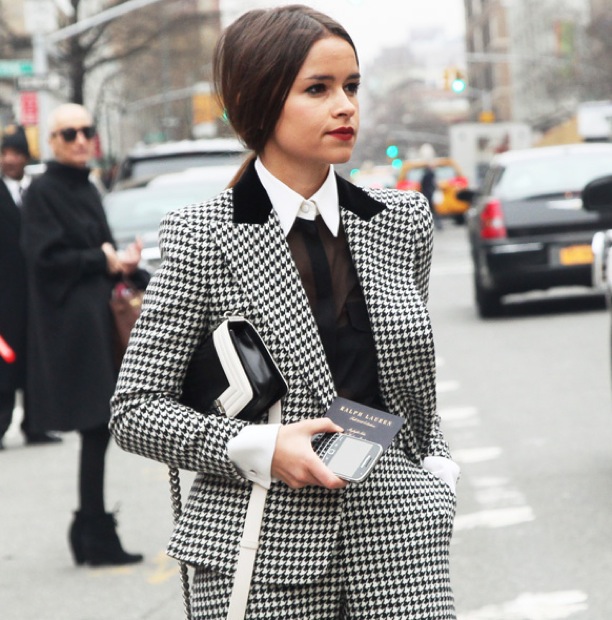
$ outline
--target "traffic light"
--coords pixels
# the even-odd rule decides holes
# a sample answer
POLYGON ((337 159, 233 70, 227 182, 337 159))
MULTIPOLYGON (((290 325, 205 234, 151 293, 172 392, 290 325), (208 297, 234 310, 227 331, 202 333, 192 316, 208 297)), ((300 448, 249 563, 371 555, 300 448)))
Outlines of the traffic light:
POLYGON ((444 69, 443 76, 443 85, 445 90, 451 90, 458 94, 463 93, 467 87, 467 80, 463 71, 453 67, 444 69))
POLYGON ((465 91, 467 87, 467 82, 464 75, 462 71, 456 69, 454 78, 451 85, 451 89, 456 93, 461 93, 465 91))
POLYGON ((399 149, 397 145, 389 145, 386 150, 386 156, 392 159, 398 158, 397 157, 399 153, 399 149))
POLYGON ((446 68, 443 73, 443 84, 444 90, 450 90, 451 86, 452 78, 454 77, 454 73, 453 70, 446 68))
POLYGON ((399 147, 393 144, 386 147, 386 153, 387 157, 391 160, 390 164, 395 170, 401 167, 403 163, 399 156, 399 147))

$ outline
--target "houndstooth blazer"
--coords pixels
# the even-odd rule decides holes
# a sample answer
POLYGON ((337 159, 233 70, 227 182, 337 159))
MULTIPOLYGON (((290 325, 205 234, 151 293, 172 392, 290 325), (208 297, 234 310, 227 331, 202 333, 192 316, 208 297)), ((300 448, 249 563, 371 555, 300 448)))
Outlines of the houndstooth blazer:
MULTIPOLYGON (((234 188, 205 203, 187 206, 166 216, 159 229, 163 263, 148 285, 141 316, 132 334, 112 402, 111 430, 118 444, 126 450, 197 473, 181 519, 170 540, 168 553, 178 559, 228 574, 234 572, 251 485, 239 473, 227 456, 226 445, 246 424, 214 413, 200 414, 179 404, 181 385, 191 354, 201 339, 229 315, 245 315, 258 329, 290 386, 282 405, 283 424, 323 416, 336 391, 309 303, 277 217, 252 165, 234 188)), ((426 455, 450 456, 440 430, 435 401, 434 347, 426 303, 432 244, 431 211, 420 193, 389 190, 362 190, 337 176, 342 222, 367 304, 376 347, 381 395, 389 411, 408 418, 398 439, 408 458, 418 465, 426 455)), ((283 584, 312 582, 324 573, 341 523, 341 492, 311 486, 297 491, 275 480, 268 494, 258 553, 258 579, 283 584)))

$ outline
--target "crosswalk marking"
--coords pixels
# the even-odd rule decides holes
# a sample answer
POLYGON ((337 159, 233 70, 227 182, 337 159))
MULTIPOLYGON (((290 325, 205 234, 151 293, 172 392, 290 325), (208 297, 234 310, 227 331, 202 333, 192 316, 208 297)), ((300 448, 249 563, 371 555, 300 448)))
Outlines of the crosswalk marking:
POLYGON ((535 520, 535 516, 530 506, 519 506, 512 507, 484 510, 472 513, 456 515, 454 525, 455 531, 465 531, 480 527, 491 529, 506 527, 528 522, 535 520))
POLYGON ((444 408, 439 410, 439 414, 444 423, 450 423, 454 425, 458 425, 478 423, 478 411, 476 407, 467 406, 463 407, 444 408))
POLYGON ((463 449, 453 450, 453 459, 461 463, 479 463, 496 459, 501 455, 503 451, 501 447, 493 446, 487 447, 480 447, 468 449, 463 449))
POLYGON ((438 266, 433 266, 431 272, 431 276, 437 276, 460 275, 471 274, 474 270, 472 263, 465 262, 452 265, 438 266))
POLYGON ((588 597, 584 592, 576 590, 545 593, 523 593, 514 600, 498 605, 489 605, 478 610, 458 614, 458 620, 559 620, 566 619, 580 612, 588 610, 588 597))
POLYGON ((457 390, 460 386, 460 382, 453 380, 447 381, 436 382, 436 390, 438 394, 457 390))

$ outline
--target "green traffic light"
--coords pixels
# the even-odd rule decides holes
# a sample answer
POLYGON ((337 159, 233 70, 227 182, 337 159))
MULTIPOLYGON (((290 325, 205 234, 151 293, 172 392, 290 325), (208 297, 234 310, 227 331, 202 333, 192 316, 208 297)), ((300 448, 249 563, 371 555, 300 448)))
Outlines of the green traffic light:
POLYGON ((391 145, 387 147, 386 152, 387 156, 392 159, 397 157, 399 153, 399 148, 395 145, 391 145))
POLYGON ((465 80, 459 79, 454 79, 451 86, 453 92, 457 93, 461 93, 465 91, 466 87, 466 83, 465 80))

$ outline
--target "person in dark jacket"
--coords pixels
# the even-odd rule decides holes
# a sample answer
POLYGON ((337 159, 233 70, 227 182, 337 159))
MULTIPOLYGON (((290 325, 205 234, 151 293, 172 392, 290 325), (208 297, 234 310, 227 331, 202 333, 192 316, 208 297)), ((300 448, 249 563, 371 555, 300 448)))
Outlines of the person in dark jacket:
POLYGON ((436 211, 434 200, 434 195, 437 188, 436 176, 433 167, 430 165, 426 165, 421 181, 421 193, 424 195, 428 202, 433 216, 434 224, 437 229, 442 229, 442 224, 440 218, 436 211))
POLYGON ((24 200, 22 228, 22 244, 28 276, 28 337, 26 395, 32 429, 39 431, 79 431, 81 438, 79 481, 79 507, 70 528, 69 539, 76 564, 127 564, 142 560, 142 555, 125 553, 117 536, 114 515, 106 512, 104 502, 104 480, 105 456, 110 438, 108 427, 110 416, 109 401, 115 386, 117 371, 113 354, 113 325, 109 305, 112 288, 119 275, 135 271, 140 258, 140 244, 134 243, 120 255, 116 250, 98 191, 90 181, 88 163, 93 154, 95 131, 90 114, 80 105, 64 104, 52 112, 49 122, 50 134, 49 142, 55 158, 47 163, 46 171, 32 182, 24 200))
MULTIPOLYGON (((0 357, 0 449, 3 449, 3 438, 11 423, 16 400, 17 390, 23 389, 25 381, 26 294, 26 279, 25 264, 19 243, 22 195, 31 180, 25 173, 25 167, 30 159, 30 152, 24 129, 18 126, 10 126, 5 130, 0 146, 0 296, 0 335, 12 351, 14 359, 7 359, 0 357)), ((43 432, 33 432, 29 427, 28 411, 24 404, 24 414, 21 426, 27 444, 55 443, 62 441, 58 436, 43 432)))

